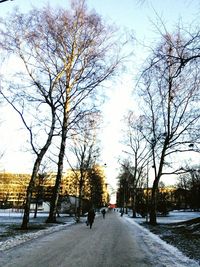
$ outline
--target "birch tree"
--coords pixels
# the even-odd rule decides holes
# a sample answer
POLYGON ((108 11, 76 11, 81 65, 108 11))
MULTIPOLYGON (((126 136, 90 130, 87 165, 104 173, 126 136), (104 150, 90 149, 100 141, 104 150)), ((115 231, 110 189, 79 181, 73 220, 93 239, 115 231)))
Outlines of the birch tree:
MULTIPOLYGON (((57 58, 51 54, 54 46, 52 42, 45 40, 44 32, 40 31, 40 26, 44 23, 43 18, 39 18, 39 11, 33 10, 29 15, 21 14, 16 11, 7 19, 1 21, 1 28, 0 32, 1 36, 1 47, 4 53, 11 57, 10 62, 17 62, 17 68, 13 69, 10 63, 11 70, 2 77, 1 87, 0 92, 4 99, 14 110, 19 116, 29 136, 29 143, 31 150, 34 155, 34 160, 31 178, 27 191, 26 199, 25 203, 23 220, 21 228, 25 230, 28 226, 31 200, 33 191, 40 166, 44 157, 48 150, 53 138, 56 126, 58 115, 56 112, 61 105, 61 96, 57 93, 59 77, 60 73, 56 64, 57 58)), ((47 38, 50 38, 48 33, 47 38)))
MULTIPOLYGON (((37 107, 41 107, 38 100, 35 95, 42 94, 39 98, 41 104, 48 99, 52 111, 47 110, 47 114, 54 112, 55 125, 56 133, 60 138, 58 147, 57 174, 55 185, 51 201, 49 216, 47 222, 56 222, 56 212, 64 164, 66 141, 69 136, 71 130, 83 116, 86 113, 94 107, 93 102, 97 96, 98 88, 100 92, 102 83, 112 77, 118 68, 123 58, 120 54, 122 44, 116 34, 116 29, 110 25, 106 25, 98 14, 93 11, 88 10, 84 0, 80 1, 72 1, 70 10, 60 9, 52 9, 49 5, 42 10, 34 9, 27 14, 22 14, 16 11, 2 22, 1 35, 2 36, 1 45, 3 49, 18 56, 24 64, 26 73, 32 81, 31 86, 34 86, 36 90, 29 93, 28 98, 32 104, 37 102, 37 107), (49 97, 53 97, 50 101, 49 97)), ((26 90, 33 87, 24 87, 27 78, 22 71, 21 80, 17 80, 19 92, 21 90, 18 113, 24 116, 24 107, 26 90)), ((45 122, 40 116, 40 111, 33 116, 40 119, 40 125, 44 126, 45 122)), ((32 141, 32 125, 24 121, 29 132, 32 141)), ((15 91, 17 86, 12 82, 11 86, 15 91)), ((24 221, 23 227, 25 228, 28 221, 28 215, 25 223, 24 221)), ((33 104, 32 109, 33 114, 37 110, 33 104)), ((43 151, 40 146, 39 151, 43 151)))
POLYGON ((51 203, 50 213, 47 222, 56 222, 56 207, 58 200, 60 184, 62 178, 63 164, 65 153, 66 142, 71 125, 74 123, 73 115, 77 108, 82 106, 82 109, 88 108, 88 103, 87 99, 94 96, 102 83, 110 78, 114 74, 122 59, 119 48, 120 42, 114 38, 117 31, 110 26, 105 25, 100 16, 94 12, 88 11, 84 1, 74 1, 70 11, 60 11, 56 18, 52 18, 54 24, 58 22, 53 31, 55 38, 59 41, 59 46, 56 50, 57 55, 61 62, 60 75, 62 78, 60 79, 62 87, 63 105, 60 118, 61 124, 61 139, 58 160, 57 164, 58 168, 57 173, 56 182, 51 203))

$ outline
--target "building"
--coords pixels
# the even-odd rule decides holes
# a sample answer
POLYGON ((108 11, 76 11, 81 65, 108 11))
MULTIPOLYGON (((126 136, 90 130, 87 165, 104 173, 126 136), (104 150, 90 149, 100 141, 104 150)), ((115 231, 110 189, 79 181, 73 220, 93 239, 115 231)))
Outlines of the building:
MULTIPOLYGON (((0 208, 7 208, 11 207, 15 208, 19 208, 23 207, 26 195, 27 187, 28 187, 31 176, 30 174, 20 174, 8 173, 4 172, 0 174, 0 208)), ((33 201, 40 203, 44 201, 49 201, 51 197, 53 188, 55 184, 56 173, 50 173, 46 174, 39 174, 35 184, 33 195, 33 201)), ((78 197, 79 193, 79 186, 80 172, 78 171, 67 170, 63 175, 60 187, 60 196, 64 197, 72 195, 70 196, 78 197)), ((102 166, 94 166, 98 171, 101 178, 102 188, 102 203, 109 203, 109 195, 107 189, 106 179, 102 166)), ((91 188, 89 185, 88 179, 85 179, 83 188, 83 192, 82 197, 85 199, 90 199, 91 192, 91 188)))

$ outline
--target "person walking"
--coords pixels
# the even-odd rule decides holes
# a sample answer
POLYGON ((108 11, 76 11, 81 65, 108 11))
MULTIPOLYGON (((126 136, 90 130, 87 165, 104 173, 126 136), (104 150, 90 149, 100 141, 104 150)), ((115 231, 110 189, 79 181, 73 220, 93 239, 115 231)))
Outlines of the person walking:
POLYGON ((105 218, 106 210, 104 208, 101 212, 103 216, 104 220, 105 218))
POLYGON ((95 213, 94 209, 90 209, 88 212, 87 221, 87 225, 91 226, 90 227, 90 229, 91 229, 94 222, 95 214, 95 213))
POLYGON ((121 217, 123 217, 124 211, 122 208, 120 212, 121 213, 121 217))

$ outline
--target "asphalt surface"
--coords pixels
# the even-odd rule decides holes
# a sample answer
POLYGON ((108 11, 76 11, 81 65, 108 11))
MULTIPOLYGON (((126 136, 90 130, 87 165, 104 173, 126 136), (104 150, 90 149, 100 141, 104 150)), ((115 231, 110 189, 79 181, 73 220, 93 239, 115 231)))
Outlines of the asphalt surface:
POLYGON ((0 253, 0 266, 3 267, 85 267, 141 267, 180 266, 188 266, 186 265, 179 265, 173 264, 173 257, 168 257, 168 253, 166 256, 169 261, 169 265, 166 265, 161 262, 159 255, 156 251, 158 252, 159 248, 155 245, 145 242, 146 235, 143 232, 142 228, 137 225, 138 224, 133 225, 126 220, 118 213, 114 211, 106 214, 105 219, 101 216, 96 216, 92 229, 88 228, 85 223, 81 223, 68 226, 64 229, 47 235, 44 235, 0 253))

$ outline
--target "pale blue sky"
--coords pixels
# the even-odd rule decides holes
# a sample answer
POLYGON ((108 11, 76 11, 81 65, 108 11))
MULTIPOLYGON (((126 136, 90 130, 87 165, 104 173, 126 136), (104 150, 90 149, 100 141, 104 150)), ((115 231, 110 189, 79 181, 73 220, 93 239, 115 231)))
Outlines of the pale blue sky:
MULTIPOLYGON (((199 15, 200 4, 199 0, 164 0, 166 1, 158 0, 150 0, 142 1, 145 3, 139 4, 140 0, 90 0, 86 1, 89 8, 94 9, 105 18, 105 20, 113 22, 120 26, 124 26, 137 32, 137 36, 149 36, 152 31, 152 26, 149 20, 155 20, 155 15, 154 10, 161 16, 168 25, 172 25, 176 24, 179 17, 182 17, 183 21, 191 23, 190 22, 199 15)), ((0 8, 0 16, 4 16, 8 12, 14 7, 17 6, 24 12, 26 12, 33 6, 40 8, 44 6, 48 3, 54 7, 59 6, 65 7, 70 5, 68 0, 55 0, 51 1, 45 0, 16 0, 12 1, 1 3, 0 8)))
MULTIPOLYGON (((200 4, 199 0, 148 0, 141 5, 138 0, 87 0, 89 9, 94 9, 109 23, 115 23, 124 30, 133 30, 136 38, 141 42, 145 42, 145 44, 156 43, 158 36, 153 25, 156 21, 156 13, 165 23, 168 30, 173 29, 180 19, 185 26, 189 26, 192 21, 199 22, 200 4)), ((121 146, 119 145, 120 131, 123 126, 121 121, 127 109, 132 107, 134 102, 131 98, 131 94, 134 84, 132 80, 138 67, 138 63, 145 54, 144 48, 137 45, 134 49, 135 56, 133 64, 129 67, 133 69, 133 73, 126 73, 117 79, 112 90, 108 91, 108 102, 104 105, 103 109, 105 116, 105 123, 106 127, 103 132, 102 136, 104 148, 103 155, 103 160, 107 165, 108 180, 113 186, 115 183, 115 178, 118 173, 118 169, 117 159, 121 152, 121 146)), ((17 123, 13 124, 6 122, 6 127, 11 132, 9 136, 0 136, 1 140, 8 143, 6 146, 8 150, 3 161, 2 165, 7 171, 11 170, 16 171, 23 171, 30 170, 30 166, 26 168, 24 162, 29 159, 26 154, 16 151, 19 150, 20 144, 14 141, 16 136, 20 136, 20 132, 11 131, 17 129, 17 123)), ((32 5, 40 8, 49 2, 54 6, 69 6, 69 0, 56 0, 52 1, 40 0, 14 0, 0 4, 0 16, 3 16, 15 6, 17 6, 24 12, 28 11, 32 5)), ((15 121, 17 121, 16 115, 12 115, 15 121)), ((8 116, 8 121, 12 119, 8 116)))

